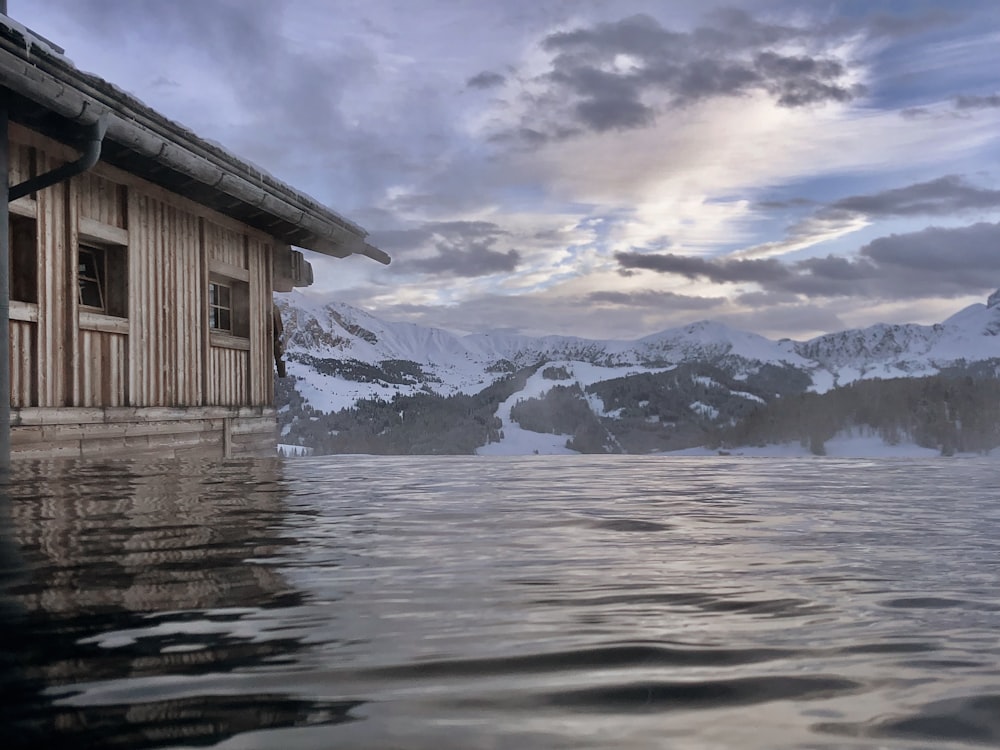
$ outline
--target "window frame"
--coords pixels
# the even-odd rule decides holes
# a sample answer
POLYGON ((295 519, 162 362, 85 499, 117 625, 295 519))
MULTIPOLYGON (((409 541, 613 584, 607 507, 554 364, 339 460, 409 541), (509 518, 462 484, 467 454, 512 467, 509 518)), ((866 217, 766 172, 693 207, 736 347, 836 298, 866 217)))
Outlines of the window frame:
POLYGON ((129 317, 128 246, 103 242, 81 235, 77 247, 76 285, 77 289, 77 303, 81 313, 125 320, 129 317), (85 283, 96 286, 101 305, 88 304, 84 297, 85 283), (92 258, 96 275, 83 275, 84 254, 92 258))
POLYGON ((77 300, 81 309, 108 315, 107 306, 107 253, 105 249, 87 243, 81 242, 78 247, 77 280, 78 293, 77 300), (95 306, 84 301, 84 283, 93 284, 96 288, 100 304, 95 306), (93 263, 95 276, 84 276, 84 254, 91 256, 93 263))
POLYGON ((8 259, 9 301, 38 306, 38 242, 37 221, 35 217, 22 214, 16 211, 16 206, 12 203, 8 221, 8 259))
POLYGON ((208 286, 208 323, 210 331, 234 336, 233 327, 233 291, 232 284, 218 279, 210 279, 208 286), (224 314, 227 325, 220 325, 220 317, 224 314), (221 299, 223 290, 225 299, 221 299))
POLYGON ((205 325, 213 341, 218 343, 224 340, 232 342, 236 341, 249 343, 250 335, 250 287, 248 281, 211 271, 205 290, 205 325), (213 297, 213 289, 228 289, 228 304, 223 300, 213 297), (228 328, 218 327, 219 314, 228 315, 228 328))

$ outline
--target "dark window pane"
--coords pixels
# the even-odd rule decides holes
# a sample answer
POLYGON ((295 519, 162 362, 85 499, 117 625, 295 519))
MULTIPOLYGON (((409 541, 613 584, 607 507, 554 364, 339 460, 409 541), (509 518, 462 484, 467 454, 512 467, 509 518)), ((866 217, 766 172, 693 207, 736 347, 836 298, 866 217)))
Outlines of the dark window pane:
POLYGON ((231 330, 230 311, 225 309, 220 308, 217 312, 218 329, 227 331, 231 330))
POLYGON ((80 247, 78 254, 78 280, 80 292, 78 302, 82 305, 103 310, 105 306, 104 297, 103 251, 94 248, 80 247))
POLYGON ((98 279, 97 261, 93 252, 88 250, 81 250, 79 254, 79 276, 95 280, 98 279))
POLYGON ((79 282, 80 286, 80 303, 83 305, 98 308, 103 308, 102 297, 100 287, 97 281, 85 279, 81 278, 79 282))

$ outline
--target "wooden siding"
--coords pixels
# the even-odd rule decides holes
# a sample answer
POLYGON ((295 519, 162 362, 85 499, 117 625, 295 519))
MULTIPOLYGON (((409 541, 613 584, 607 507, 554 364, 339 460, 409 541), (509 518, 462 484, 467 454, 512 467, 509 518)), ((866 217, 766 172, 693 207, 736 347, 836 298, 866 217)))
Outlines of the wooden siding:
POLYGON ((127 214, 126 207, 125 187, 87 171, 74 179, 80 194, 80 216, 85 219, 89 219, 121 229, 127 228, 126 219, 127 214))
POLYGON ((266 305, 250 304, 250 348, 249 357, 251 373, 265 373, 266 377, 253 377, 249 385, 249 405, 263 406, 272 404, 274 399, 273 358, 273 325, 271 296, 272 282, 272 245, 251 239, 248 243, 248 256, 251 261, 249 282, 250 300, 267 299, 266 305))
POLYGON ((10 324, 10 347, 9 351, 11 386, 11 407, 24 407, 37 406, 37 374, 36 323, 11 319, 10 324))
MULTIPOLYGON (((35 157, 34 149, 30 146, 25 144, 12 143, 9 150, 8 161, 8 184, 13 187, 36 175, 36 170, 34 165, 35 157)), ((29 194, 28 199, 34 200, 34 194, 29 194)))
POLYGON ((13 411, 11 433, 12 458, 33 458, 154 455, 158 457, 187 456, 198 458, 232 456, 274 456, 277 437, 276 415, 273 408, 245 407, 134 408, 130 407, 74 408, 26 408, 13 411))
POLYGON ((224 347, 212 346, 210 350, 209 383, 208 399, 211 404, 228 405, 241 405, 247 403, 249 391, 249 374, 250 352, 243 350, 224 347))
POLYGON ((79 371, 79 381, 78 386, 80 397, 78 405, 87 407, 100 406, 124 406, 127 402, 127 371, 128 335, 115 333, 82 329, 80 337, 82 367, 79 371))
POLYGON ((202 366, 201 330, 204 325, 203 287, 200 257, 198 219, 191 214, 135 191, 129 191, 130 226, 129 281, 130 361, 132 365, 130 376, 131 404, 138 406, 198 405, 202 403, 202 384, 199 376, 202 366))
MULTIPOLYGON (((16 202, 13 212, 34 225, 36 237, 37 304, 31 303, 31 318, 11 322, 12 405, 16 415, 26 409, 158 408, 269 407, 273 403, 272 305, 273 241, 267 235, 102 162, 90 171, 16 202), (79 305, 78 254, 81 240, 117 258, 117 269, 127 277, 127 305, 114 316, 79 305), (207 287, 210 279, 220 276, 241 282, 249 291, 241 336, 225 342, 208 330, 207 287)), ((78 157, 76 152, 12 122, 9 179, 12 185, 78 157)), ((200 424, 198 431, 226 434, 226 445, 236 452, 244 441, 254 450, 276 440, 267 420, 246 434, 200 424)), ((20 443, 41 439, 31 425, 20 426, 20 443)), ((66 450, 72 456, 86 449, 69 445, 66 450)), ((141 442, 142 436, 132 432, 127 439, 141 442)), ((202 435, 197 440, 211 443, 215 438, 202 435)))
POLYGON ((206 248, 209 262, 216 261, 242 269, 247 269, 246 235, 236 230, 225 227, 213 222, 205 222, 205 236, 206 248))
MULTIPOLYGON (((63 182, 38 193, 37 231, 38 237, 38 323, 37 335, 39 405, 52 407, 72 405, 72 389, 66 373, 72 365, 72 349, 74 337, 68 323, 76 307, 76 296, 72 285, 76 270, 75 251, 71 254, 69 245, 70 239, 68 193, 69 183, 63 182)), ((39 169, 43 172, 60 165, 62 161, 40 153, 38 157, 39 169)))

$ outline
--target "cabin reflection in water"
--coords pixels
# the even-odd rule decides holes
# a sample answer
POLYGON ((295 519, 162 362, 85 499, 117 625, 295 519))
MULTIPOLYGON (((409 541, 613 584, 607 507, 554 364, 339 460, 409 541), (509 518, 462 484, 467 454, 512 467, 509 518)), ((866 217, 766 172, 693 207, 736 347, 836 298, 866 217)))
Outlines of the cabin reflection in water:
POLYGON ((18 462, 10 473, 3 510, 3 596, 0 610, 5 691, 14 698, 0 709, 0 742, 4 747, 158 746, 174 738, 205 745, 253 729, 345 721, 353 702, 321 704, 287 695, 232 691, 232 695, 204 695, 195 685, 197 676, 229 676, 293 661, 304 648, 299 638, 268 629, 284 609, 302 604, 303 596, 282 575, 275 562, 293 540, 282 536, 286 492, 280 461, 257 459, 215 464, 18 462), (129 696, 118 701, 88 701, 88 686, 116 687, 129 696), (158 698, 159 677, 189 677, 189 692, 173 684, 158 698), (128 685, 142 677, 141 697, 133 696, 128 685))

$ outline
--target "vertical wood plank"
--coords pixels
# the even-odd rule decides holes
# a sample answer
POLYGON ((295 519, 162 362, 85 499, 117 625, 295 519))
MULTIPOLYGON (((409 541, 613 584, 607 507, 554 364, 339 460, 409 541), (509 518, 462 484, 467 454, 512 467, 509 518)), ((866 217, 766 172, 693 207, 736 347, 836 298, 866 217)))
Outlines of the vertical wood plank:
POLYGON ((143 243, 145 219, 141 198, 137 190, 129 190, 126 197, 127 205, 127 212, 130 222, 130 244, 128 250, 128 314, 129 320, 128 359, 128 405, 137 406, 142 403, 142 394, 141 381, 144 369, 141 357, 144 346, 141 317, 142 281, 143 260, 145 253, 145 247, 143 243))
MULTIPOLYGON (((67 332, 71 310, 68 303, 70 285, 75 283, 75 261, 71 266, 68 259, 67 202, 67 183, 60 183, 37 193, 38 208, 37 225, 39 241, 39 307, 38 350, 39 359, 46 364, 39 368, 39 406, 66 406, 71 393, 65 382, 69 365, 67 361, 67 332)), ((39 151, 38 156, 38 170, 45 171, 55 168, 60 162, 39 151)))
POLYGON ((202 218, 198 218, 199 238, 200 271, 198 281, 198 304, 200 320, 198 331, 202 360, 201 378, 202 403, 206 405, 214 403, 211 389, 213 379, 210 340, 207 317, 208 300, 209 262, 208 231, 207 222, 202 218))
POLYGON ((65 254, 65 267, 69 272, 66 277, 68 281, 66 292, 65 364, 66 368, 65 380, 68 391, 65 395, 67 405, 81 405, 83 396, 80 390, 80 381, 76 375, 83 367, 88 367, 89 359, 81 362, 78 319, 79 309, 78 280, 78 251, 79 241, 78 228, 80 193, 80 181, 77 176, 63 184, 65 195, 65 232, 67 236, 65 254))

